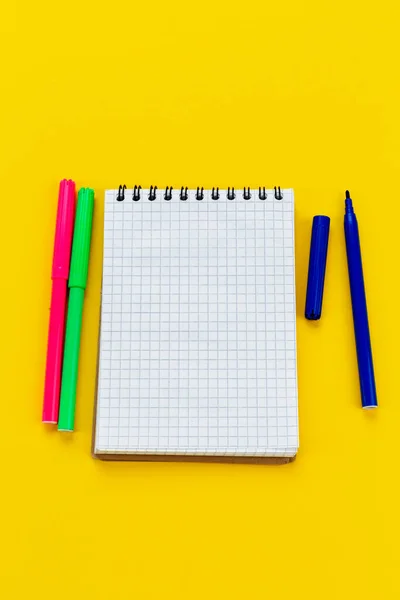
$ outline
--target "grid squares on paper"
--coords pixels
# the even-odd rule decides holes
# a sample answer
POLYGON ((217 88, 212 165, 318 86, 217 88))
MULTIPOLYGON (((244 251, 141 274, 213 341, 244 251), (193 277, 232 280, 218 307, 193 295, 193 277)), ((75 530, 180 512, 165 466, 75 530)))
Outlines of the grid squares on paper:
POLYGON ((117 191, 107 191, 105 201, 103 279, 95 452, 100 453, 271 456, 292 456, 296 454, 298 442, 294 261, 294 226, 293 191, 283 190, 283 201, 276 200, 272 191, 267 190, 267 200, 259 200, 258 190, 251 190, 251 200, 228 200, 224 190, 216 202, 206 190, 202 201, 196 200, 195 191, 190 190, 187 201, 181 201, 175 189, 169 202, 159 190, 154 201, 148 201, 148 190, 143 190, 140 201, 132 201, 132 191, 127 189, 124 202, 117 202, 117 191))

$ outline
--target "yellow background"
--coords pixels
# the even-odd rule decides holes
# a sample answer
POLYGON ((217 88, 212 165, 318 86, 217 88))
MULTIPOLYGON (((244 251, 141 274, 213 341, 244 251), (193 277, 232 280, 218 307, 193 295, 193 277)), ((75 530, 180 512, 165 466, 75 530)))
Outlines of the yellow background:
POLYGON ((0 596, 7 600, 32 597, 70 599, 290 599, 399 598, 399 367, 399 201, 400 117, 398 2, 383 0, 376 4, 345 0, 205 2, 51 1, 7 0, 0 9, 0 76, 1 320, 0 365, 1 437, 1 527, 0 596), (109 464, 93 460, 90 454, 101 278, 103 191, 120 183, 165 186, 282 186, 295 188, 300 428, 301 448, 295 463, 282 467, 173 464, 109 464), (94 186, 97 200, 82 341, 76 432, 68 438, 40 423, 50 291, 50 272, 58 183, 62 177, 73 177, 79 186, 94 186), (360 225, 380 409, 372 413, 361 411, 343 233, 344 189, 351 189, 360 225), (323 317, 320 323, 308 323, 303 316, 311 220, 318 212, 332 217, 323 317))

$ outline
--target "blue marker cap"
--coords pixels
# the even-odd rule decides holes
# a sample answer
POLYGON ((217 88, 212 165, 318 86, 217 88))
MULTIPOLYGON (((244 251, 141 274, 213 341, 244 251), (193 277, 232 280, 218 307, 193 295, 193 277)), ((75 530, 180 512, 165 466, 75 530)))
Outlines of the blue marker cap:
POLYGON ((318 215, 313 218, 309 263, 305 316, 308 320, 318 320, 321 316, 327 255, 330 223, 330 217, 318 215))

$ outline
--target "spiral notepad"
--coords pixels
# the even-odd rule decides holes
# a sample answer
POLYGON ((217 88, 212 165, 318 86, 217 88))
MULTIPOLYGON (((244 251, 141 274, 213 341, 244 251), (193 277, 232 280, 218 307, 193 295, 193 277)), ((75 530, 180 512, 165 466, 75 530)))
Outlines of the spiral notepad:
POLYGON ((100 458, 134 460, 192 460, 286 462, 296 455, 298 443, 294 253, 294 198, 292 190, 270 189, 164 189, 120 186, 119 190, 108 190, 105 195, 103 275, 94 454, 100 458))

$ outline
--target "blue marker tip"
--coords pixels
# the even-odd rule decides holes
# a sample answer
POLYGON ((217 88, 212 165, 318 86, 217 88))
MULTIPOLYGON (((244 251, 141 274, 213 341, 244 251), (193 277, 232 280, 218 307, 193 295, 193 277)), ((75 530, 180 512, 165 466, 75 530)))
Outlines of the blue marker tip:
POLYGON ((346 190, 345 195, 345 205, 346 213, 352 213, 354 212, 352 203, 352 199, 351 199, 349 190, 346 190))

